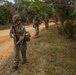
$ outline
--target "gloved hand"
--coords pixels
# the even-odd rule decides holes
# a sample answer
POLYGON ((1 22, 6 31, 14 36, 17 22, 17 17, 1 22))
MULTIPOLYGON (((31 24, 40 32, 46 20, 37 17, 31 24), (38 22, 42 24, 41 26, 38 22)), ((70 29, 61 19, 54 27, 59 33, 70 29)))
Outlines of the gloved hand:
POLYGON ((16 39, 16 38, 12 33, 11 37, 14 39, 16 39))

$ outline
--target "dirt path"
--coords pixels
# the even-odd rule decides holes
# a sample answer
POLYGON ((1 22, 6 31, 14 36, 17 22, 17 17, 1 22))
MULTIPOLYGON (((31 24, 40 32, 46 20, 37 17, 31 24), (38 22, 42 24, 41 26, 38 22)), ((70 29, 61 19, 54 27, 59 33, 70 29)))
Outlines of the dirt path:
MULTIPOLYGON (((5 30, 1 30, 0 33, 0 37, 4 36, 8 36, 10 31, 9 29, 5 30)), ((34 27, 33 29, 32 25, 24 27, 27 29, 25 30, 31 31, 29 30, 34 30, 34 27)), ((41 24, 40 27, 41 28, 45 27, 44 24, 41 24)), ((55 23, 50 23, 48 24, 53 25, 55 23)))

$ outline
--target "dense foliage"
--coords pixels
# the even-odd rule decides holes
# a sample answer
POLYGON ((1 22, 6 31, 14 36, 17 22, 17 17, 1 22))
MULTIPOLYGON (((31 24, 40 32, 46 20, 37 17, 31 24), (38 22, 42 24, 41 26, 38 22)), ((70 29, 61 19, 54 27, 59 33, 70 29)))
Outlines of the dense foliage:
POLYGON ((11 22, 11 15, 10 10, 8 5, 6 8, 6 4, 5 6, 0 6, 0 24, 3 25, 7 24, 11 22))
MULTIPOLYGON (((64 33, 68 35, 70 37, 74 37, 74 35, 76 35, 76 0, 43 0, 48 4, 50 4, 54 7, 55 11, 57 14, 60 20, 62 26, 61 27, 59 30, 61 31, 58 31, 62 34, 64 34, 64 33)), ((76 36, 75 36, 75 37, 76 37, 76 36)))
POLYGON ((49 18, 50 18, 52 14, 52 7, 45 3, 38 0, 35 1, 35 2, 27 0, 22 1, 24 2, 19 2, 19 0, 17 1, 18 0, 14 0, 16 1, 15 4, 13 4, 7 1, 3 4, 5 5, 0 6, 0 25, 5 25, 3 24, 10 23, 12 20, 12 18, 11 18, 14 14, 19 13, 22 17, 22 21, 25 22, 27 18, 29 21, 30 22, 32 22, 33 17, 36 15, 38 15, 42 20, 45 16, 49 18))

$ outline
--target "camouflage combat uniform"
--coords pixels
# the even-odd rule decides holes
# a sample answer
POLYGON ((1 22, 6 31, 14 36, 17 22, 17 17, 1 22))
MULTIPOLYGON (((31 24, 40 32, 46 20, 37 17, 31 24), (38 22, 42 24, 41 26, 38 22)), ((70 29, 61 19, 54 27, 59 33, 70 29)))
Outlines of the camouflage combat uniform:
POLYGON ((37 17, 33 19, 33 27, 34 27, 36 32, 35 33, 35 37, 38 37, 39 33, 39 27, 40 21, 38 17, 37 17))
MULTIPOLYGON (((27 46, 26 42, 24 38, 26 34, 26 31, 24 26, 20 23, 21 24, 17 25, 13 24, 10 29, 10 34, 11 38, 12 36, 16 37, 14 39, 14 47, 15 57, 14 62, 16 65, 17 67, 20 60, 19 53, 21 50, 22 57, 22 61, 26 62, 26 52, 27 46)), ((15 18, 18 19, 20 19, 18 16, 19 15, 16 15, 13 17, 13 21, 15 21, 15 18), (17 18, 16 17, 17 16, 17 18)))
POLYGON ((45 24, 45 28, 48 29, 49 27, 49 19, 45 18, 44 20, 45 24))
POLYGON ((58 17, 55 13, 53 16, 53 20, 54 19, 56 25, 58 25, 58 17))

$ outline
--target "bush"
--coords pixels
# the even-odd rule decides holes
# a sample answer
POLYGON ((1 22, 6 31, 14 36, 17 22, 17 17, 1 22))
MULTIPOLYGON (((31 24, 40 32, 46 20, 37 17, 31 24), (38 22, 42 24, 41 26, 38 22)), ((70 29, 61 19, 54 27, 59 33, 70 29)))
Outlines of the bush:
POLYGON ((11 16, 10 11, 7 10, 4 6, 0 6, 0 24, 3 25, 4 25, 10 22, 11 21, 11 17, 9 16, 11 16))

